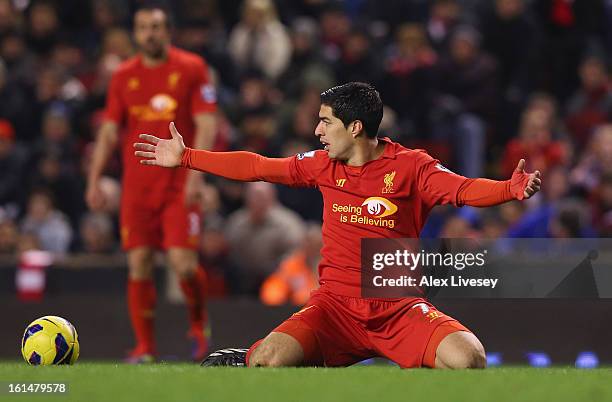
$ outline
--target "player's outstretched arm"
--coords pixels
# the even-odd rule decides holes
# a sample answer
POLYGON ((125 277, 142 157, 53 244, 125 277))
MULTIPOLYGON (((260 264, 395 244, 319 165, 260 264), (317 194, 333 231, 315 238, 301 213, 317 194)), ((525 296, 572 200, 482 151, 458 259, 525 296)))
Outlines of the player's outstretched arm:
POLYGON ((458 205, 466 205, 478 207, 484 207, 496 205, 513 200, 520 200, 527 199, 531 197, 540 190, 541 182, 541 173, 537 170, 532 173, 525 172, 525 160, 521 159, 518 163, 511 178, 505 181, 498 181, 486 179, 467 179, 458 191, 458 205))
POLYGON ((181 136, 176 129, 174 123, 170 123, 171 139, 163 139, 147 134, 142 134, 138 137, 147 142, 134 143, 136 157, 144 158, 139 162, 144 164, 171 168, 181 166, 240 181, 265 181, 284 184, 294 184, 290 171, 290 165, 292 158, 267 158, 255 153, 241 151, 231 152, 215 152, 193 149, 186 147, 181 136))

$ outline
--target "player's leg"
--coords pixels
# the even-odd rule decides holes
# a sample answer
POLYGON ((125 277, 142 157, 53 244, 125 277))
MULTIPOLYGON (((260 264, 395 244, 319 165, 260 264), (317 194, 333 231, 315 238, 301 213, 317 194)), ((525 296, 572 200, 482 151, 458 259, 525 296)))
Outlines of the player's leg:
POLYGON ((124 196, 121 207, 121 230, 122 246, 126 250, 128 258, 128 276, 127 295, 129 315, 136 340, 136 347, 130 352, 129 362, 143 362, 150 361, 155 354, 154 327, 154 311, 156 299, 156 290, 153 278, 153 260, 154 250, 160 246, 161 240, 159 222, 156 218, 156 214, 152 208, 147 208, 143 200, 131 200, 124 196))
POLYGON ((246 362, 249 367, 283 367, 312 366, 323 365, 324 361, 321 349, 314 330, 297 314, 283 323, 267 336, 263 339, 255 343, 250 349, 246 357, 246 362))
POLYGON ((361 299, 353 298, 344 298, 320 291, 313 293, 307 305, 276 328, 265 338, 257 342, 247 351, 243 349, 224 349, 211 354, 201 365, 206 366, 216 366, 220 365, 260 367, 307 366, 328 366, 332 367, 347 366, 374 356, 375 352, 370 348, 365 331, 357 318, 360 314, 357 305, 361 299))
POLYGON ((127 289, 128 307, 130 318, 136 341, 136 346, 131 353, 130 359, 135 362, 143 362, 152 359, 156 352, 154 336, 154 311, 156 300, 156 291, 153 279, 153 250, 149 247, 136 247, 128 251, 128 284, 127 289))
POLYGON ((219 350, 211 354, 202 362, 202 366, 238 366, 261 367, 292 367, 310 365, 323 365, 323 360, 315 333, 311 328, 294 315, 283 323, 267 336, 254 343, 249 349, 242 349, 230 348, 219 350))
POLYGON ((197 207, 186 207, 182 196, 178 196, 165 203, 162 215, 162 219, 164 239, 164 247, 167 251, 168 264, 178 277, 188 310, 189 324, 189 331, 188 335, 194 343, 192 355, 193 359, 198 361, 202 360, 208 351, 209 326, 206 308, 206 275, 204 270, 199 264, 197 250, 199 240, 201 215, 197 207))
POLYGON ((282 332, 272 332, 258 344, 254 345, 252 353, 248 354, 247 361, 247 365, 251 367, 291 367, 304 365, 304 351, 299 341, 290 335, 282 332))
POLYGON ((393 324, 369 328, 369 335, 377 349, 384 356, 396 362, 403 368, 425 367, 436 368, 481 368, 486 365, 484 349, 476 337, 467 328, 451 317, 438 310, 428 302, 423 301, 415 304, 409 300, 397 302, 372 302, 372 311, 385 322, 393 324))
MULTIPOLYGON (((452 332, 445 335, 439 344, 436 349, 435 364, 435 368, 451 368, 455 369, 464 368, 484 368, 486 365, 486 357, 483 345, 473 333, 461 330, 452 332)), ((445 327, 439 326, 436 331, 446 331, 445 327)), ((433 336, 437 336, 435 332, 433 336)))
POLYGON ((296 313, 289 319, 284 322, 263 339, 256 342, 248 349, 238 349, 230 348, 217 351, 211 354, 202 362, 202 366, 238 366, 261 367, 287 367, 323 365, 323 359, 315 333, 296 313))
POLYGON ((190 335, 196 343, 196 349, 201 349, 194 352, 194 359, 201 360, 207 352, 207 344, 206 333, 208 324, 206 306, 206 280, 205 271, 199 266, 197 253, 194 250, 174 247, 169 249, 167 254, 168 260, 170 266, 179 278, 179 282, 187 305, 190 325, 190 335))

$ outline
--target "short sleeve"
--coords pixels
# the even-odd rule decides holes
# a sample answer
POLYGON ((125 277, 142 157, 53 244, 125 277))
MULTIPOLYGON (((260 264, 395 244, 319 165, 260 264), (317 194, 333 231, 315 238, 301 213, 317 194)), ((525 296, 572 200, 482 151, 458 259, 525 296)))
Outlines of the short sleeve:
POLYGON ((329 162, 329 159, 324 151, 318 150, 320 151, 311 151, 298 154, 291 158, 290 167, 290 172, 294 186, 309 187, 314 187, 318 186, 321 174, 329 162))
POLYGON ((421 198, 430 205, 440 205, 451 204, 458 207, 457 198, 460 186, 468 179, 466 177, 456 174, 445 167, 436 159, 433 158, 424 151, 416 151, 415 165, 416 179, 416 185, 421 198))
POLYGON ((111 79, 111 80, 107 94, 106 103, 104 114, 105 121, 106 120, 112 121, 118 124, 121 124, 123 119, 125 110, 123 101, 121 95, 121 80, 118 74, 114 74, 111 79))
POLYGON ((217 101, 216 90, 214 86, 209 79, 209 72, 208 65, 201 59, 196 59, 193 68, 193 83, 191 89, 191 111, 192 115, 203 113, 212 112, 216 111, 216 105, 217 101))

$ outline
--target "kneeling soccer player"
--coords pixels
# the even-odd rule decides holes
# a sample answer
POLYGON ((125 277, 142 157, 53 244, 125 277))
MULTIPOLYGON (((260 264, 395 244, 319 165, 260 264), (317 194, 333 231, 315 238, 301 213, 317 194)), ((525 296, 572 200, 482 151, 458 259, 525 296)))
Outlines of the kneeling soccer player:
POLYGON ((521 159, 510 180, 469 179, 451 172, 423 151, 408 149, 385 138, 377 138, 377 132, 383 113, 383 106, 378 92, 371 85, 353 82, 329 89, 321 94, 320 120, 314 132, 325 148, 286 158, 268 158, 249 152, 212 152, 186 148, 174 125, 170 125, 172 139, 166 141, 150 135, 139 136, 148 143, 134 144, 142 164, 168 167, 183 166, 236 180, 249 181, 261 180, 295 186, 316 186, 321 190, 324 202, 323 248, 320 266, 320 288, 313 293, 306 306, 248 349, 226 349, 215 352, 203 361, 203 365, 268 366, 347 366, 371 357, 386 357, 403 367, 480 368, 486 364, 484 348, 475 335, 453 318, 441 312, 422 298, 362 299, 360 289, 360 238, 417 238, 431 209, 437 204, 469 205, 479 207, 496 205, 510 200, 530 198, 541 187, 540 173, 527 174, 521 159), (363 215, 370 214, 372 219, 345 219, 351 212, 372 201, 380 203, 376 208, 364 209, 363 215), (394 224, 379 225, 381 215, 394 224))

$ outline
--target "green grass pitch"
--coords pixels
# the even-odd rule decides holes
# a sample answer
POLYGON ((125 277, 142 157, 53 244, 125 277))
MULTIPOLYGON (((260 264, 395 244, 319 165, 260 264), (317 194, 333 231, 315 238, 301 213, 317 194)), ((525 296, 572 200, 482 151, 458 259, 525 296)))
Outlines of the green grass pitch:
POLYGON ((266 401, 312 401, 317 402, 334 401, 417 401, 421 402, 444 401, 540 401, 573 401, 612 401, 612 369, 580 370, 569 368, 536 369, 519 367, 451 371, 422 369, 414 370, 401 370, 392 366, 359 366, 342 369, 314 368, 258 369, 230 368, 201 368, 197 365, 181 364, 161 364, 134 366, 119 364, 82 362, 72 366, 32 367, 22 363, 0 363, 0 382, 4 389, 0 391, 0 401, 57 401, 109 402, 172 401, 266 401), (27 382, 67 382, 69 390, 66 395, 33 396, 7 394, 7 382, 27 382))

